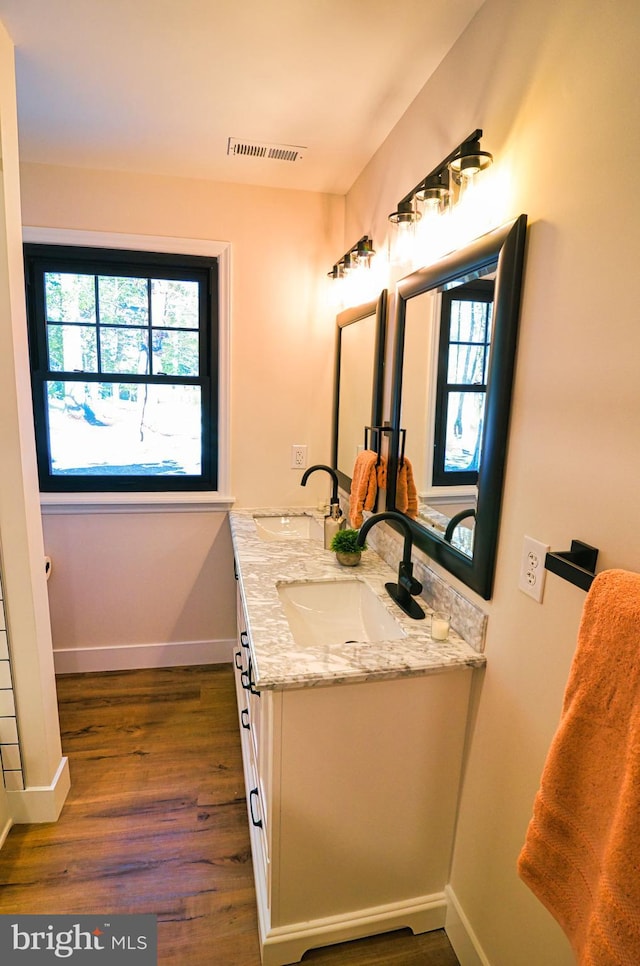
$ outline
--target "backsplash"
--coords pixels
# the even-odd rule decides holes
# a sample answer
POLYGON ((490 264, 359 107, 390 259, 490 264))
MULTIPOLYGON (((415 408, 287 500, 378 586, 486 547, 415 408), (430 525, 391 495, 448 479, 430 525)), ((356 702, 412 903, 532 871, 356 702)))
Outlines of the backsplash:
POLYGON ((4 787, 9 791, 23 790, 25 786, 20 749, 14 693, 12 679, 9 634, 6 617, 6 602, 3 590, 3 578, 0 570, 0 755, 4 787))

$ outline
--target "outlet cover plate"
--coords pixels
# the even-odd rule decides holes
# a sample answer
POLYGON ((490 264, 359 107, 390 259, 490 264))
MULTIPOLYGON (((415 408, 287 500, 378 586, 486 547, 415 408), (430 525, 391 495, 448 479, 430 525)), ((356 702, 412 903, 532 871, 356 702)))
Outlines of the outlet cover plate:
POLYGON ((292 444, 291 449, 291 469, 307 469, 307 444, 292 444))
POLYGON ((546 554, 549 550, 549 546, 525 535, 521 558, 518 588, 531 597, 537 602, 541 604, 543 595, 546 574, 545 565, 546 554))

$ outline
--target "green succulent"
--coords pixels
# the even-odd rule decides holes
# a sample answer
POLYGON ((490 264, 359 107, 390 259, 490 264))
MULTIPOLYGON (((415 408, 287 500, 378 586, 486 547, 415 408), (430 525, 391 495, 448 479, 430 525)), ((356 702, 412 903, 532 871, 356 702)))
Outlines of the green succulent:
POLYGON ((347 528, 338 531, 333 537, 330 544, 330 548, 333 552, 348 553, 355 553, 366 549, 366 544, 359 546, 357 540, 360 531, 356 529, 347 528))

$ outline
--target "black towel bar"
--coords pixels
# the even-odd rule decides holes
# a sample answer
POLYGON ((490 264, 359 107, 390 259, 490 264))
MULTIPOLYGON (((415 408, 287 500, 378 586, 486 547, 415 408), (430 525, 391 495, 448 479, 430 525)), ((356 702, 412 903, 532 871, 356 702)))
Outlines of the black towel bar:
POLYGON ((545 568, 584 590, 588 591, 594 579, 599 550, 578 540, 572 540, 570 550, 562 552, 547 552, 545 560, 545 568))
MULTIPOLYGON (((394 432, 393 427, 386 426, 364 426, 364 449, 374 449, 377 455, 377 461, 376 465, 380 465, 381 456, 382 438, 383 433, 389 435, 394 432), (375 448, 374 448, 373 443, 374 433, 376 440, 375 448), (371 447, 369 441, 369 433, 371 436, 371 447)), ((401 440, 400 464, 404 464, 404 455, 406 436, 406 430, 402 428, 398 430, 401 440)))

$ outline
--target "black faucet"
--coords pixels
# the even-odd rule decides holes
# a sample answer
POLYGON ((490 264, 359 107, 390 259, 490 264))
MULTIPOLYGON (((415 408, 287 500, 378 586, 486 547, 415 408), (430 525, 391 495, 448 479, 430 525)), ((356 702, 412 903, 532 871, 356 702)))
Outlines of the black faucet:
POLYGON ((386 519, 393 520, 399 524, 405 531, 403 557, 399 565, 397 583, 386 582, 385 587, 390 597, 411 617, 415 619, 424 619, 425 613, 413 598, 422 592, 422 584, 413 577, 413 565, 411 560, 412 534, 410 525, 406 517, 396 511, 386 511, 375 515, 367 519, 359 530, 357 544, 363 547, 367 532, 376 524, 386 519))
POLYGON ((333 485, 332 488, 332 494, 330 502, 330 508, 337 506, 339 506, 338 489, 339 482, 336 471, 332 468, 323 464, 317 464, 308 468, 305 472, 301 480, 301 486, 305 486, 310 475, 314 472, 320 470, 324 470, 331 476, 333 485))

